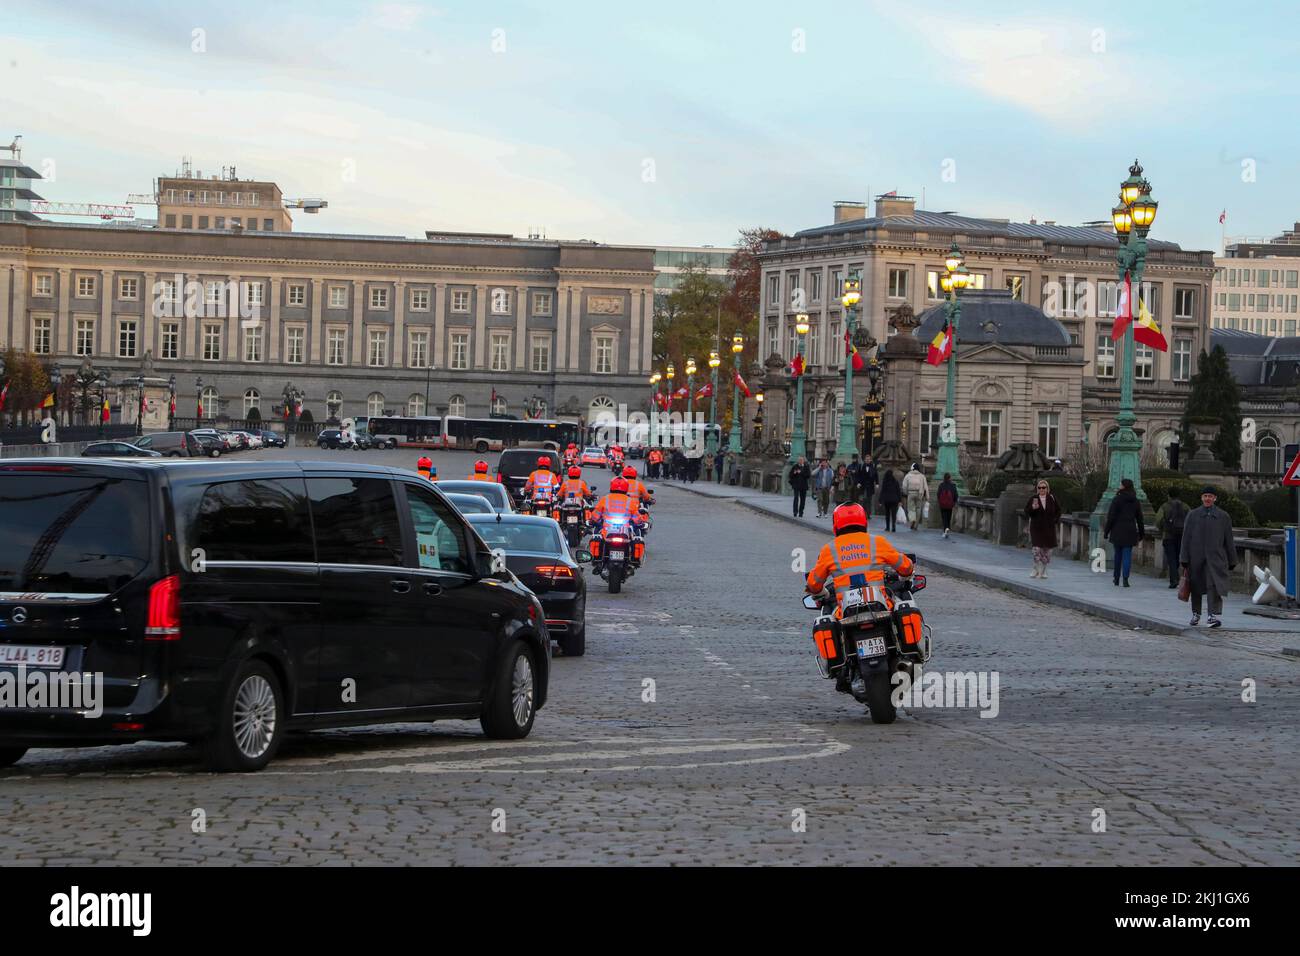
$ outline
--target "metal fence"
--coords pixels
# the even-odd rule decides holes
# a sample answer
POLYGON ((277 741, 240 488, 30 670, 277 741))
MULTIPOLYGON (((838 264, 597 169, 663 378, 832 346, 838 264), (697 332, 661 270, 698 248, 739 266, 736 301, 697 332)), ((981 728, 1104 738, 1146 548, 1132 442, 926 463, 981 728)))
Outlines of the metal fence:
MULTIPOLYGON (((57 428, 56 437, 62 443, 90 442, 100 440, 117 440, 134 438, 136 432, 134 424, 106 424, 102 426, 61 426, 57 428)), ((43 428, 39 426, 20 428, 0 428, 0 441, 5 445, 25 445, 42 443, 43 428)))

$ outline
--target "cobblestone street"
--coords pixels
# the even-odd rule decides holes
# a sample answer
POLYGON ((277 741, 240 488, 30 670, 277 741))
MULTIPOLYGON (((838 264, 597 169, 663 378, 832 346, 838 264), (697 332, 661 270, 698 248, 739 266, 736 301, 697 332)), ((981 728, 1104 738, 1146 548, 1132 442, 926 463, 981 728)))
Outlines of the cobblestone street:
MULTIPOLYGON (((1135 631, 932 572, 919 600, 934 628, 935 654, 927 670, 999 673, 997 716, 985 719, 977 708, 912 709, 891 726, 873 725, 862 707, 818 676, 793 552, 805 548, 809 564, 825 538, 726 502, 704 498, 661 484, 646 567, 616 596, 591 577, 587 656, 554 661, 551 697, 530 738, 490 743, 474 721, 330 731, 290 739, 267 770, 247 776, 205 773, 195 750, 174 744, 34 752, 0 776, 0 799, 8 824, 0 838, 3 863, 548 863, 1287 864, 1300 856, 1294 820, 1300 807, 1297 730, 1300 698, 1296 660, 1241 644, 1227 631, 1209 642, 1135 631), (1246 679, 1256 683, 1257 703, 1241 700, 1246 679), (200 809, 207 829, 192 831, 200 809)), ((442 478, 461 477, 471 458, 444 454, 436 458, 442 478)), ((410 466, 411 452, 391 452, 358 459, 410 466)), ((588 478, 605 487, 609 473, 589 470, 588 478)))

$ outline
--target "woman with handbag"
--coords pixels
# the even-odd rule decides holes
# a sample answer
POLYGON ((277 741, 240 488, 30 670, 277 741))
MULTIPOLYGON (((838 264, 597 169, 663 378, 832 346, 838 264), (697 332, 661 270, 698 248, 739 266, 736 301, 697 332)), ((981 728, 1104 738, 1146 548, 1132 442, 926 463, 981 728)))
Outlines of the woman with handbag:
POLYGON ((1062 513, 1059 504, 1055 498, 1046 479, 1039 479, 1036 486, 1036 493, 1027 504, 1024 511, 1029 520, 1029 529, 1033 560, 1033 568, 1030 577, 1045 578, 1052 551, 1058 544, 1058 526, 1062 513))

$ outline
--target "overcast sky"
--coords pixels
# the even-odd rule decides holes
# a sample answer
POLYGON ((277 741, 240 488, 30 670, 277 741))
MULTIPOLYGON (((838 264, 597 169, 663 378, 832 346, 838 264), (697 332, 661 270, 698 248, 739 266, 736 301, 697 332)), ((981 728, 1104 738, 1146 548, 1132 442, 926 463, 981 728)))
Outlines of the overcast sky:
POLYGON ((273 179, 289 197, 326 198, 330 208, 317 216, 295 215, 296 229, 418 236, 430 227, 646 244, 729 245, 741 227, 763 225, 789 232, 830 222, 832 202, 893 190, 925 198, 926 208, 997 217, 1077 223, 1106 217, 1130 162, 1140 155, 1161 207, 1153 236, 1217 251, 1224 208, 1229 236, 1274 234, 1299 219, 1295 12, 1285 4, 1091 3, 968 3, 928 7, 904 0, 877 2, 652 2, 259 2, 184 3, 173 0, 27 0, 5 12, 0 60, 0 141, 21 132, 26 163, 56 174, 36 190, 52 200, 119 203, 177 169, 183 155, 207 175, 233 163, 242 178, 273 179))

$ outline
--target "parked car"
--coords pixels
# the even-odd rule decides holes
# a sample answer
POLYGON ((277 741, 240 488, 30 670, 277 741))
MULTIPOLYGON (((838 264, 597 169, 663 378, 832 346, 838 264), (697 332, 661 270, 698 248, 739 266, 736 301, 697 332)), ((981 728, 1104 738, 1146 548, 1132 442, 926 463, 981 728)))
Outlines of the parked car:
POLYGON ((445 493, 470 494, 486 498, 497 513, 514 513, 510 494, 502 484, 495 482, 484 482, 473 480, 450 479, 438 481, 438 488, 445 493))
POLYGON ((518 502, 529 474, 536 470, 539 457, 546 456, 550 458, 552 471, 560 475, 560 455, 543 449, 516 449, 503 450, 497 464, 498 481, 506 487, 515 502, 518 502))
POLYGON ((117 441, 106 441, 89 444, 81 453, 82 457, 123 457, 146 458, 159 458, 163 457, 159 452, 141 448, 129 443, 117 441))
POLYGON ((588 552, 571 553, 565 536, 556 522, 550 518, 517 514, 506 516, 471 515, 468 519, 489 547, 504 551, 508 568, 522 583, 536 594, 545 610, 547 628, 566 656, 582 656, 585 652, 585 615, 586 593, 585 577, 578 558, 591 559, 588 552))
POLYGON ((603 450, 599 447, 592 446, 583 449, 580 458, 580 466, 593 466, 603 468, 607 467, 607 459, 603 450))
POLYGON ((8 661, 42 659, 69 672, 103 674, 102 714, 0 708, 0 765, 14 764, 29 747, 68 747, 151 740, 199 742, 211 768, 250 772, 266 766, 289 731, 390 722, 477 718, 490 738, 524 738, 547 699, 550 645, 543 606, 514 576, 435 486, 397 468, 288 461, 192 462, 29 458, 0 461, 0 647, 8 661), (195 567, 193 549, 201 549, 204 564, 195 567))
POLYGON ((179 431, 154 433, 140 437, 133 442, 139 448, 157 451, 165 457, 183 457, 200 456, 204 453, 198 438, 190 433, 179 431))
POLYGON ((496 514, 491 504, 483 496, 457 493, 450 493, 445 495, 461 514, 467 515, 474 514, 496 514))
POLYGON ((261 437, 264 447, 286 447, 286 440, 284 436, 275 432, 268 430, 260 430, 257 434, 261 437))
POLYGON ((191 437, 199 443, 200 449, 197 455, 217 458, 227 450, 225 444, 216 434, 203 434, 191 432, 191 437))
POLYGON ((201 436, 205 435, 213 437, 220 441, 223 452, 229 452, 238 450, 239 446, 238 442, 230 432, 213 428, 201 428, 192 430, 190 434, 201 436))
POLYGON ((237 440, 240 448, 250 450, 254 450, 261 447, 262 443, 259 435, 243 430, 236 430, 231 433, 237 440))
POLYGON ((336 428, 329 428, 321 431, 317 437, 317 446, 322 449, 339 449, 355 447, 355 442, 344 439, 342 431, 336 428))

